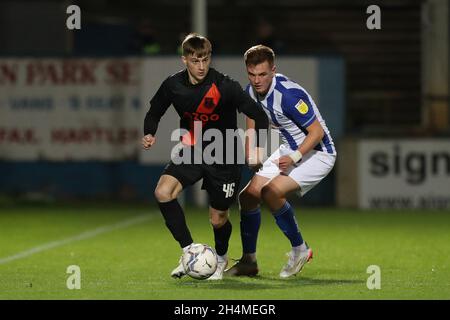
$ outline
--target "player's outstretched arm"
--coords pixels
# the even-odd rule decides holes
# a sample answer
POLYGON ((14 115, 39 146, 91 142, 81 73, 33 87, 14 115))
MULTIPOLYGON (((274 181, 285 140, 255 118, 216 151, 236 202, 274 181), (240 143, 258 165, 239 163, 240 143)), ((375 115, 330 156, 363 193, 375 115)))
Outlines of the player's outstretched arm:
MULTIPOLYGON (((261 130, 265 131, 267 137, 268 132, 269 122, 268 118, 265 112, 241 87, 238 82, 232 80, 231 85, 231 90, 233 98, 233 102, 237 107, 239 111, 243 113, 249 118, 254 121, 254 128, 257 133, 261 130)), ((265 143, 262 138, 259 134, 256 134, 256 143, 258 147, 263 147, 265 143)))
MULTIPOLYGON (((241 89, 240 105, 239 111, 242 112, 251 120, 252 127, 255 131, 255 144, 257 148, 264 148, 269 131, 268 132, 269 122, 268 117, 261 107, 254 101, 241 89)), ((247 125, 249 124, 247 121, 247 125)))
POLYGON ((269 121, 266 114, 260 106, 249 97, 247 95, 246 100, 241 106, 240 110, 249 118, 253 120, 254 126, 255 131, 256 129, 256 145, 262 147, 266 141, 259 141, 259 134, 260 130, 264 130, 268 133, 269 121))
POLYGON ((167 110, 171 103, 170 95, 167 82, 169 81, 167 80, 162 83, 162 84, 150 102, 150 106, 149 110, 146 115, 144 121, 144 136, 142 139, 142 144, 145 149, 149 149, 156 141, 155 135, 158 128, 158 125, 161 118, 167 110))
POLYGON ((245 137, 245 159, 248 161, 250 153, 251 150, 249 149, 252 148, 254 145, 255 141, 255 137, 253 133, 254 127, 255 127, 254 120, 251 119, 246 116, 245 118, 246 120, 246 131, 247 133, 245 137))
POLYGON ((247 165, 252 169, 255 170, 259 169, 262 165, 263 156, 264 152, 264 148, 260 147, 256 147, 255 126, 255 121, 246 116, 246 127, 247 133, 245 139, 245 157, 247 165))

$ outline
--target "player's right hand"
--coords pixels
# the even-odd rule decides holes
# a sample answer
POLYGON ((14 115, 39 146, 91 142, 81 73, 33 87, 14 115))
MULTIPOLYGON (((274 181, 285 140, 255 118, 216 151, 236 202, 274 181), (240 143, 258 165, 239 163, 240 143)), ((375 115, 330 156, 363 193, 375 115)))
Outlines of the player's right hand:
POLYGON ((142 145, 144 149, 148 149, 156 142, 156 138, 153 135, 149 134, 147 135, 145 135, 142 139, 142 145))

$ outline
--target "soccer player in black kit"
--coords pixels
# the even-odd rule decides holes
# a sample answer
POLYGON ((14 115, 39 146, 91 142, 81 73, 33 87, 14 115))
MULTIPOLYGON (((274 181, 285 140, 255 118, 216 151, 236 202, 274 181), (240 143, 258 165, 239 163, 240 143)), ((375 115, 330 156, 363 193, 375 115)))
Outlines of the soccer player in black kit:
MULTIPOLYGON (((160 120, 170 105, 173 105, 180 118, 180 127, 188 132, 182 136, 183 146, 180 151, 180 155, 188 149, 193 150, 192 154, 204 149, 207 143, 202 141, 200 147, 196 146, 194 131, 194 122, 198 120, 204 133, 209 129, 217 129, 225 135, 226 129, 237 129, 237 111, 241 112, 255 121, 256 131, 268 129, 268 120, 265 113, 243 90, 238 82, 210 67, 212 47, 209 39, 197 34, 189 34, 182 43, 182 60, 186 69, 168 77, 162 84, 150 102, 150 108, 145 117, 142 144, 146 150, 156 142, 155 134, 160 120)), ((200 163, 174 163, 173 157, 162 174, 155 190, 155 196, 167 227, 185 252, 194 241, 187 226, 183 210, 177 200, 178 194, 185 188, 203 179, 202 188, 206 190, 209 196, 209 214, 214 233, 215 247, 218 257, 218 266, 216 272, 208 279, 215 280, 221 279, 228 262, 227 253, 232 227, 228 217, 228 209, 235 200, 239 185, 243 164, 236 162, 231 163, 218 161, 212 164, 200 163)), ((185 275, 180 259, 179 264, 171 273, 172 277, 179 278, 185 275)), ((262 146, 262 139, 257 140, 257 147, 262 146)), ((261 159, 256 159, 253 164, 258 165, 261 159)), ((257 154, 261 149, 256 147, 257 154)), ((232 150, 224 150, 224 154, 232 150)))

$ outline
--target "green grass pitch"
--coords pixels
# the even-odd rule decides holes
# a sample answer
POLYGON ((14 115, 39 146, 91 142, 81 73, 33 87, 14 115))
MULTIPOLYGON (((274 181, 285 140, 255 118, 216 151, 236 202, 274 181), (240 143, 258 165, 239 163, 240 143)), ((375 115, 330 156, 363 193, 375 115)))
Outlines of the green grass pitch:
MULTIPOLYGON (((297 209, 297 218, 304 237, 314 251, 314 258, 297 277, 289 279, 279 279, 278 274, 286 259, 285 253, 289 251, 289 243, 277 227, 268 210, 264 209, 258 245, 259 276, 254 278, 228 278, 221 281, 202 281, 186 278, 176 280, 169 277, 170 271, 177 265, 180 250, 166 228, 156 207, 114 205, 34 206, 10 206, 0 207, 0 299, 272 299, 450 299, 450 211, 366 211, 327 209, 297 209), (66 268, 71 265, 79 265, 81 272, 81 289, 69 290, 65 284, 69 276, 66 268), (381 269, 381 289, 369 290, 366 285, 369 275, 367 267, 375 264, 381 269)), ((186 216, 195 242, 213 244, 213 236, 206 209, 187 209, 186 216)), ((229 257, 240 258, 239 214, 235 208, 230 213, 234 228, 230 244, 229 257)))

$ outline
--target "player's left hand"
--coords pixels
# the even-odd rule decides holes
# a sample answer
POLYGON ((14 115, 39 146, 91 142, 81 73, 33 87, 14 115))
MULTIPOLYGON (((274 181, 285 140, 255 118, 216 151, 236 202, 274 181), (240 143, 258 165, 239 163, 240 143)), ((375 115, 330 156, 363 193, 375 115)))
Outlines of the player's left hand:
POLYGON ((289 168, 290 166, 294 164, 292 158, 286 155, 274 160, 271 161, 276 164, 282 172, 286 172, 289 168))

